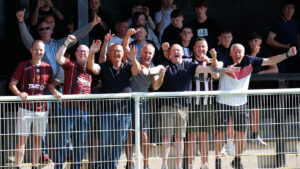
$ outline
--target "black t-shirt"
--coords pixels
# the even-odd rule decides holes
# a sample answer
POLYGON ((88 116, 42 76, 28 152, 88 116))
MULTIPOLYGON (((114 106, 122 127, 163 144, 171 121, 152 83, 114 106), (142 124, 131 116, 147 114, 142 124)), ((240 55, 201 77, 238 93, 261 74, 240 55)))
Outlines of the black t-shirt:
POLYGON ((181 42, 181 38, 180 35, 181 29, 179 28, 174 27, 171 23, 164 31, 164 32, 162 36, 161 42, 163 43, 165 42, 169 42, 170 46, 172 46, 174 44, 179 44, 181 42))
POLYGON ((215 48, 217 53, 217 58, 219 61, 229 59, 227 58, 231 58, 230 53, 230 47, 228 48, 223 47, 225 46, 219 45, 215 48))
POLYGON ((206 18, 208 19, 204 22, 203 23, 199 23, 196 19, 191 22, 190 25, 193 29, 194 39, 198 38, 202 38, 201 37, 206 39, 208 43, 209 48, 212 48, 216 46, 217 42, 217 37, 219 33, 219 30, 216 22, 210 18, 206 18))
MULTIPOLYGON (((131 63, 125 62, 127 63, 123 63, 119 72, 114 68, 111 62, 105 62, 100 64, 101 70, 99 76, 99 77, 102 81, 102 84, 101 93, 128 93, 132 92, 131 85, 131 81, 129 80, 132 75, 131 68, 131 63)), ((101 112, 110 112, 119 113, 130 114, 132 111, 132 107, 131 100, 129 99, 120 99, 116 100, 108 100, 108 101, 103 103, 103 104, 99 110, 101 112)))
POLYGON ((127 93, 131 92, 131 84, 130 80, 129 80, 132 75, 131 68, 132 67, 131 63, 127 62, 122 64, 121 68, 119 72, 113 67, 112 63, 107 61, 108 62, 102 63, 100 65, 101 69, 100 74, 99 76, 102 81, 102 93, 127 93))

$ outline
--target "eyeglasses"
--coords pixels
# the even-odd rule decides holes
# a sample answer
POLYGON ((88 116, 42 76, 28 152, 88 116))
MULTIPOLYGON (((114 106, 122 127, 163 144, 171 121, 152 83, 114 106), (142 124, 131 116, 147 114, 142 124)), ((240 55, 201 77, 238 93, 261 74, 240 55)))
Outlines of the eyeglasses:
POLYGON ((39 28, 40 31, 50 30, 50 27, 42 27, 44 28, 39 28))

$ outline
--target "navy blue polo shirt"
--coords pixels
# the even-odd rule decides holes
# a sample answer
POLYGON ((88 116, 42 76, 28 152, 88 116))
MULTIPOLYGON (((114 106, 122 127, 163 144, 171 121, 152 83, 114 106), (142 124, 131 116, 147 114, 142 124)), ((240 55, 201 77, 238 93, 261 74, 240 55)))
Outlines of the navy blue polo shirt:
MULTIPOLYGON (((162 64, 165 66, 169 66, 167 70, 166 71, 164 79, 161 90, 162 91, 174 92, 179 91, 177 92, 184 91, 191 91, 192 81, 193 78, 195 74, 196 69, 198 65, 194 63, 190 62, 183 61, 181 64, 176 64, 170 61, 168 61, 162 64)), ((172 98, 171 100, 169 99, 162 101, 166 104, 174 106, 186 106, 189 101, 187 98, 172 98)))
POLYGON ((122 63, 121 68, 119 72, 114 68, 111 62, 107 61, 108 62, 102 63, 100 64, 101 70, 99 76, 101 78, 102 82, 102 87, 101 89, 102 93, 127 93, 132 92, 131 87, 131 82, 129 79, 131 78, 132 74, 131 70, 132 64, 128 62, 124 63, 122 63))

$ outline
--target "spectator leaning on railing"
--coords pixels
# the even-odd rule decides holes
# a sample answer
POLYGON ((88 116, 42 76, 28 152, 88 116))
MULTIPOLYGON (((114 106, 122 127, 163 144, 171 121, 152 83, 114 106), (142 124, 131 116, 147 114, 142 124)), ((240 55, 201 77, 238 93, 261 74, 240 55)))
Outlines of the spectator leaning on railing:
MULTIPOLYGON (((17 67, 11 79, 9 86, 10 90, 16 95, 21 97, 22 100, 26 100, 28 95, 45 95, 47 87, 51 93, 57 98, 61 97, 61 93, 56 90, 53 84, 53 76, 52 71, 50 65, 42 61, 45 51, 45 46, 43 42, 39 40, 33 42, 32 47, 30 51, 32 55, 32 59, 21 62, 17 67), (20 87, 18 90, 17 84, 20 83, 20 87)), ((16 128, 16 135, 17 135, 15 161, 17 168, 21 168, 22 163, 25 153, 25 148, 28 136, 29 136, 32 124, 33 143, 32 148, 32 169, 37 169, 39 161, 41 148, 41 141, 42 137, 46 135, 46 131, 48 118, 47 101, 43 102, 31 102, 21 103, 21 106, 19 107, 16 128)))

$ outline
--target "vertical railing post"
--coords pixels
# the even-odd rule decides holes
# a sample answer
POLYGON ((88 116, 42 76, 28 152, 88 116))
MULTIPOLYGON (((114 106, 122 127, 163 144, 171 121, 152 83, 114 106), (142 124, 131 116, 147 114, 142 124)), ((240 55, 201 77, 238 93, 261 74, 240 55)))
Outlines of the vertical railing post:
POLYGON ((135 120, 135 146, 136 162, 136 169, 140 169, 141 161, 141 157, 140 146, 141 148, 140 142, 141 144, 140 139, 140 94, 134 94, 133 97, 134 95, 135 109, 135 114, 134 112, 135 118, 134 116, 135 120))

